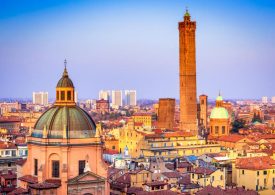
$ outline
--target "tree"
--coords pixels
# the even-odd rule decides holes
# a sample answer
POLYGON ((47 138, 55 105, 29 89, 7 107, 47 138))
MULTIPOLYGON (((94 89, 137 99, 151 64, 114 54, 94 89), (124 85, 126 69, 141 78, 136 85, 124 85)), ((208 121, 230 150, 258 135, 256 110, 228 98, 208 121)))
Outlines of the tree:
POLYGON ((236 119, 236 121, 235 119, 233 123, 232 121, 232 127, 231 131, 235 133, 238 133, 239 129, 246 127, 245 126, 245 121, 242 119, 236 119))

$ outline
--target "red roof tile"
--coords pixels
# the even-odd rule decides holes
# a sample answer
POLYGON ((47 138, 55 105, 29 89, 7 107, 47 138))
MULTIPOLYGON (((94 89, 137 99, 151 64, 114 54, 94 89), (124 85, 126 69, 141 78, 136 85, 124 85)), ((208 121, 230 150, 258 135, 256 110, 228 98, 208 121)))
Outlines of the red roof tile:
POLYGON ((255 170, 259 170, 270 169, 275 168, 275 160, 274 160, 268 156, 264 156, 262 157, 258 157, 242 158, 236 159, 236 168, 242 169, 255 170))
POLYGON ((215 171, 208 168, 202 167, 198 167, 196 168, 192 171, 192 172, 196 174, 202 174, 211 175, 214 171, 215 173, 215 171))
POLYGON ((18 178, 18 180, 24 181, 31 184, 37 183, 38 181, 37 177, 35 177, 31 175, 25 175, 23 176, 18 178))

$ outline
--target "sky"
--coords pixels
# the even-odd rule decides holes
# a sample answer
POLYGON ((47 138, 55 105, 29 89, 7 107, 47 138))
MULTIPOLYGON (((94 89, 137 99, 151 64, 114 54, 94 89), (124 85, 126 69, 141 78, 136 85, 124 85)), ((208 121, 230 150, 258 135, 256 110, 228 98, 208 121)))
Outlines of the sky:
POLYGON ((54 97, 56 84, 61 76, 64 68, 64 59, 67 58, 67 68, 70 76, 73 81, 80 98, 98 98, 98 92, 102 89, 137 89, 137 99, 179 98, 179 71, 178 22, 182 20, 187 6, 191 15, 191 19, 197 22, 196 40, 197 80, 197 95, 206 94, 211 98, 215 98, 220 91, 225 99, 236 98, 260 98, 264 96, 275 96, 275 5, 275 0, 241 0, 237 1, 225 0, 142 0, 132 1, 121 0, 81 1, 49 0, 45 1, 23 0, 1 0, 0 6, 0 98, 32 98, 32 91, 48 91, 50 97, 54 97))

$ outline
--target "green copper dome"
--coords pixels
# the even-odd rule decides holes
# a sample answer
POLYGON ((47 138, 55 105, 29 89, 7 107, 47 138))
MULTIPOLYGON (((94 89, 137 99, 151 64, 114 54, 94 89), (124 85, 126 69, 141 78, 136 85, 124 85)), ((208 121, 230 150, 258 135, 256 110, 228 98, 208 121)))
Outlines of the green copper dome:
POLYGON ((213 108, 211 112, 210 119, 228 119, 229 117, 228 111, 223 107, 217 107, 213 108))
POLYGON ((40 117, 36 123, 31 135, 32 137, 36 137, 43 138, 43 133, 44 127, 47 131, 47 138, 64 138, 64 131, 66 132, 67 138, 87 138, 94 137, 96 133, 96 126, 94 122, 88 113, 87 113, 78 106, 54 106, 48 110, 40 117))
POLYGON ((74 88, 74 86, 72 80, 69 78, 68 73, 66 67, 65 67, 62 77, 58 82, 56 87, 69 87, 74 88))

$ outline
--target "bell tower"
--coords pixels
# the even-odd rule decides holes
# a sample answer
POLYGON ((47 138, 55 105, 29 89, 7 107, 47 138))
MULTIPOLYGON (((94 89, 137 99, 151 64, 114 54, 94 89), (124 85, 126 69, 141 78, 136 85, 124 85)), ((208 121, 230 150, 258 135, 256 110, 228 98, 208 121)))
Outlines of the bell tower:
POLYGON ((195 135, 199 134, 198 133, 197 107, 196 86, 196 48, 195 41, 196 23, 195 21, 191 21, 191 17, 187 9, 183 21, 179 22, 178 26, 179 32, 179 66, 180 88, 180 129, 187 132, 191 132, 195 135))

